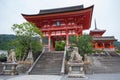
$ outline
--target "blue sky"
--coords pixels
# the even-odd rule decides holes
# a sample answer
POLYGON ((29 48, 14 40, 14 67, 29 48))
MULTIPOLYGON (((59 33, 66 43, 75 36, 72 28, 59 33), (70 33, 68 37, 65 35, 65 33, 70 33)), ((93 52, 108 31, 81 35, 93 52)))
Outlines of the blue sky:
MULTIPOLYGON (((14 34, 14 33, 11 28, 13 24, 17 23, 18 24, 25 22, 25 20, 21 15, 21 13, 28 14, 36 14, 38 13, 40 9, 47 9, 63 7, 74 6, 84 4, 84 7, 88 7, 92 5, 94 5, 93 18, 92 22, 91 27, 90 29, 94 29, 94 18, 96 18, 97 26, 99 29, 103 29, 107 30, 104 36, 114 36, 120 41, 120 9, 120 4, 119 6, 120 0, 0 0, 0 30, 0 34, 14 34)), ((87 32, 89 31, 84 31, 87 32)))

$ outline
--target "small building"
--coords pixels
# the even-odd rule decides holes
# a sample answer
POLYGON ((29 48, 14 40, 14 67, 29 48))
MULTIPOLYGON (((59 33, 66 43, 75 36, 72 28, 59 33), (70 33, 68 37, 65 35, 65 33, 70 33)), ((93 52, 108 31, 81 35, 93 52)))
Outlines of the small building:
POLYGON ((101 30, 97 28, 96 21, 95 22, 95 29, 94 30, 90 30, 90 33, 89 33, 93 38, 93 46, 95 50, 101 50, 110 51, 114 51, 115 49, 114 45, 114 41, 118 41, 113 37, 115 36, 103 36, 103 34, 107 31, 105 30, 101 30))

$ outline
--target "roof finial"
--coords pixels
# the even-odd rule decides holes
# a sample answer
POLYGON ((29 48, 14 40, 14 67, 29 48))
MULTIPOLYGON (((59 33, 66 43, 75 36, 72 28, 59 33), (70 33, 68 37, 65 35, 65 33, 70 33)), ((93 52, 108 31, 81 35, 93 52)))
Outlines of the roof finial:
POLYGON ((95 20, 94 18, 95 26, 95 30, 97 30, 96 18, 95 20))

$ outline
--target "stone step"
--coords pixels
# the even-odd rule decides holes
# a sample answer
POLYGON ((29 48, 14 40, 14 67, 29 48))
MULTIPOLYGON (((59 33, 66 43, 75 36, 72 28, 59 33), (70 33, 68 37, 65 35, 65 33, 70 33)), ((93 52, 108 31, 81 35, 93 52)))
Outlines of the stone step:
POLYGON ((63 55, 65 53, 53 53, 45 52, 47 53, 43 53, 43 54, 39 59, 37 63, 36 63, 34 67, 30 73, 31 74, 35 75, 34 74, 40 75, 38 74, 45 74, 43 75, 50 74, 60 74, 61 69, 62 65, 63 55))
POLYGON ((57 70, 62 70, 60 69, 50 69, 52 70, 46 69, 35 69, 34 72, 50 72, 48 73, 52 72, 50 73, 55 72, 60 72, 57 70))
POLYGON ((44 75, 60 75, 59 71, 58 73, 54 72, 56 73, 51 72, 53 73, 49 73, 47 72, 48 73, 44 72, 39 73, 37 72, 33 72, 30 74, 35 75, 39 75, 37 74, 44 75))

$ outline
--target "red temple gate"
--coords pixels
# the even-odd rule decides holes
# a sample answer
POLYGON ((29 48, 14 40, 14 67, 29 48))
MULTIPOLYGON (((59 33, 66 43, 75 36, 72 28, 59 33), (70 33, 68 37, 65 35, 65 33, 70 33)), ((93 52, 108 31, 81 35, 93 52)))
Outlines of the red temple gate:
POLYGON ((83 8, 83 5, 79 5, 81 6, 75 6, 62 8, 52 9, 44 10, 40 10, 40 13, 38 14, 30 15, 22 14, 22 15, 26 20, 35 24, 43 33, 44 37, 48 37, 48 48, 50 52, 51 46, 51 39, 52 41, 52 47, 55 47, 55 41, 64 40, 66 40, 66 44, 68 47, 69 43, 69 36, 76 35, 76 36, 81 35, 82 35, 83 30, 89 29, 91 24, 92 15, 93 11, 93 6, 91 6, 87 8, 83 8))

